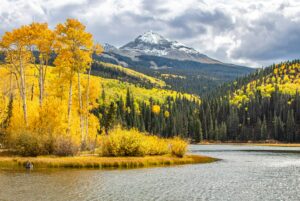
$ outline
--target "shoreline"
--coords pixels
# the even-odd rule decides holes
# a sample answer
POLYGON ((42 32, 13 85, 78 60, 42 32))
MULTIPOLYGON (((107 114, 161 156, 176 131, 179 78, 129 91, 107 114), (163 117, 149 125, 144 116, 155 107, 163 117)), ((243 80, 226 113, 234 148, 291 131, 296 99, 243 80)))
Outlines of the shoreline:
POLYGON ((195 145, 232 145, 249 146, 262 146, 279 147, 300 147, 300 143, 292 143, 274 142, 202 142, 195 145))
POLYGON ((0 169, 25 169, 25 165, 28 160, 33 164, 34 169, 59 168, 64 168, 79 169, 83 168, 90 169, 127 169, 149 167, 164 167, 177 165, 194 164, 209 163, 214 162, 220 160, 212 157, 197 155, 187 155, 181 158, 167 155, 162 156, 156 156, 134 157, 109 157, 87 156, 62 157, 50 156, 29 157, 9 156, 0 156, 0 169))

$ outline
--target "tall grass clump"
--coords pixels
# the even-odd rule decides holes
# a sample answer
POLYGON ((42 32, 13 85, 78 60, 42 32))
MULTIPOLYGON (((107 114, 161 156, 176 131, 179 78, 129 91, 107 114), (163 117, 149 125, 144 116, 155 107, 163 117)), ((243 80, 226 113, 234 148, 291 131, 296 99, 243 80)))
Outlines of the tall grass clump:
POLYGON ((135 129, 128 130, 124 130, 118 127, 111 131, 108 135, 101 136, 100 141, 101 141, 100 150, 100 156, 146 156, 163 155, 170 154, 178 157, 182 157, 186 153, 188 144, 183 140, 177 137, 172 139, 163 139, 158 137, 145 134, 140 132, 135 129))

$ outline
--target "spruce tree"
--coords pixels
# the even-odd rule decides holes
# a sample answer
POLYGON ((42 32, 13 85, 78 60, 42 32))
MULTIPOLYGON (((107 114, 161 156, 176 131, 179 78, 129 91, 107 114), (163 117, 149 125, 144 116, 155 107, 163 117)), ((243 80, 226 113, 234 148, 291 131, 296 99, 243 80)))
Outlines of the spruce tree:
POLYGON ((262 122, 261 127, 260 135, 262 140, 266 140, 267 138, 268 133, 266 119, 265 117, 262 122))
POLYGON ((289 110, 288 112, 286 126, 286 130, 287 140, 290 142, 294 142, 295 130, 295 128, 296 124, 295 126, 294 114, 293 110, 289 110))

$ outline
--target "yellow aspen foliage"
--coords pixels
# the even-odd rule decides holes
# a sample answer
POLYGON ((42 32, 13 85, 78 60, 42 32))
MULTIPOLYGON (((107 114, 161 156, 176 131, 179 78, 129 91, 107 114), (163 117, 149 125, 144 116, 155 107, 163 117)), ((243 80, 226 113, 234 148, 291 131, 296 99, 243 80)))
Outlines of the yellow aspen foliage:
POLYGON ((38 73, 37 78, 38 76, 39 94, 39 99, 40 105, 42 105, 44 96, 45 85, 46 79, 46 75, 48 64, 49 61, 55 44, 55 38, 56 36, 54 32, 48 28, 48 24, 46 23, 33 23, 29 25, 29 29, 32 40, 30 41, 32 48, 36 50, 36 54, 38 54, 38 58, 39 62, 37 63, 35 58, 33 55, 32 62, 33 63, 34 63, 38 73))
MULTIPOLYGON (((38 89, 38 81, 33 75, 35 70, 34 66, 29 66, 26 72, 28 78, 26 83, 27 89, 28 117, 28 125, 22 124, 23 116, 19 93, 17 93, 17 86, 13 90, 14 96, 12 116, 10 120, 10 124, 7 130, 7 141, 10 142, 11 147, 18 148, 20 154, 25 155, 55 154, 64 155, 72 155, 77 153, 81 144, 80 127, 80 118, 78 114, 78 108, 76 105, 72 108, 73 112, 72 122, 70 131, 70 135, 66 135, 66 131, 68 127, 67 118, 67 108, 68 102, 67 95, 59 96, 58 97, 52 85, 57 78, 57 72, 53 67, 48 69, 47 78, 48 81, 45 86, 45 92, 48 96, 45 96, 43 107, 39 107, 38 89), (34 94, 31 100, 31 92, 29 89, 33 86, 34 94)), ((94 144, 96 135, 99 128, 99 121, 94 115, 90 114, 88 117, 88 136, 86 136, 87 145, 91 148, 94 144)), ((100 83, 99 79, 92 77, 89 93, 90 99, 89 110, 97 106, 97 99, 100 93, 99 88, 100 83)), ((10 71, 6 68, 0 68, 0 74, 4 79, 0 80, 1 85, 6 82, 9 81, 9 76, 5 76, 10 71)), ((87 94, 86 85, 86 75, 82 75, 84 82, 82 82, 83 94, 87 94)), ((0 98, 0 106, 3 106, 3 109, 7 109, 8 99, 7 96, 5 102, 3 105, 0 98)), ((74 100, 76 101, 77 93, 74 93, 74 100)), ((66 90, 63 94, 67 94, 66 90)), ((0 93, 2 97, 4 93, 0 93)))
POLYGON ((153 105, 152 108, 152 112, 157 115, 160 113, 160 106, 158 105, 153 105))
POLYGON ((3 96, 0 92, 0 125, 2 121, 3 122, 6 116, 7 102, 5 96, 3 96))
POLYGON ((30 50, 31 45, 32 37, 29 26, 27 25, 14 30, 10 32, 5 32, 0 42, 0 46, 1 50, 5 53, 5 60, 8 65, 5 67, 9 68, 9 71, 16 76, 17 81, 18 79, 19 92, 21 96, 23 111, 22 109, 23 115, 23 122, 27 125, 27 110, 26 87, 26 78, 25 71, 28 66, 30 62, 32 57, 32 53, 30 50))
POLYGON ((93 37, 90 33, 86 32, 86 27, 82 23, 75 19, 67 19, 64 24, 58 24, 55 31, 57 35, 58 47, 56 51, 58 53, 57 57, 55 61, 55 65, 59 68, 66 69, 59 71, 63 74, 65 74, 66 81, 69 84, 68 89, 69 96, 68 94, 68 127, 67 132, 69 133, 71 128, 73 99, 74 78, 77 74, 77 84, 78 110, 80 118, 80 132, 81 138, 82 148, 86 148, 86 139, 88 134, 87 123, 87 112, 83 111, 88 109, 83 104, 83 97, 81 85, 81 74, 87 71, 90 67, 92 60, 92 54, 94 51, 93 37))
POLYGON ((294 95, 300 91, 300 74, 299 67, 300 69, 300 64, 294 64, 284 63, 280 65, 276 64, 273 72, 267 75, 260 80, 254 80, 246 85, 246 90, 244 90, 245 85, 231 94, 230 103, 236 105, 241 105, 243 102, 248 101, 254 96, 254 92, 259 91, 263 97, 271 97, 271 95, 275 90, 276 87, 279 92, 285 94, 294 95), (264 80, 264 82, 261 81, 264 80))
POLYGON ((164 113, 164 117, 167 118, 169 118, 170 114, 169 111, 165 111, 164 113))

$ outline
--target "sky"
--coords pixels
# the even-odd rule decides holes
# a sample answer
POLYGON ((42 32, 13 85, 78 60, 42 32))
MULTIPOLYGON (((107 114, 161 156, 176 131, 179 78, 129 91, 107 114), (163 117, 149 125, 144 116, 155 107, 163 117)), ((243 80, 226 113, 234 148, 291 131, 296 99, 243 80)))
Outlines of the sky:
POLYGON ((58 23, 62 23, 68 18, 77 18, 87 26, 87 30, 93 34, 95 41, 102 43, 108 43, 118 47, 123 45, 149 30, 156 32, 169 39, 177 41, 194 48, 200 52, 220 61, 254 67, 260 67, 287 60, 299 59, 300 55, 300 0, 294 0, 188 0, 0 0, 0 35, 21 25, 33 22, 47 22, 52 29, 58 23))

